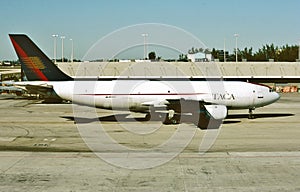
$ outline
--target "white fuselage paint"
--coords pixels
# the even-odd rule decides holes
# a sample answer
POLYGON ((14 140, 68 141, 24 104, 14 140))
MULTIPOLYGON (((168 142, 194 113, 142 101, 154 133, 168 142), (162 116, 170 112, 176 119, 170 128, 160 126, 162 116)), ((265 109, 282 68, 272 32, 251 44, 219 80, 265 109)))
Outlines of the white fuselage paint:
POLYGON ((149 106, 161 106, 167 104, 167 100, 180 99, 210 102, 215 104, 224 105, 229 109, 252 109, 265 106, 278 100, 280 96, 275 92, 273 92, 268 86, 258 85, 244 82, 222 81, 199 81, 175 80, 171 81, 129 80, 96 81, 82 80, 74 80, 76 81, 56 82, 45 82, 49 85, 52 85, 57 95, 63 99, 72 101, 75 103, 109 109, 144 111, 149 109, 149 106))

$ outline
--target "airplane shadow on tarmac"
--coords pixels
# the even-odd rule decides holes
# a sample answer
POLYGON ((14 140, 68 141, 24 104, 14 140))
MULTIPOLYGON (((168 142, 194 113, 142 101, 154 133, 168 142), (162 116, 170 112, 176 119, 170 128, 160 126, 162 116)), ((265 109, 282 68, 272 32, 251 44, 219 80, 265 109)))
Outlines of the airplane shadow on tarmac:
POLYGON ((97 118, 87 118, 81 117, 65 116, 61 116, 61 118, 64 118, 77 123, 90 123, 99 121, 108 122, 129 122, 144 121, 148 121, 144 118, 125 118, 130 114, 116 114, 118 115, 113 115, 105 116, 97 118))
MULTIPOLYGON (((258 119, 269 118, 284 117, 293 116, 296 114, 286 113, 263 113, 259 114, 259 113, 257 114, 253 114, 254 119, 258 119)), ((223 124, 228 124, 239 123, 242 121, 237 119, 248 119, 249 115, 250 114, 231 114, 233 115, 228 115, 224 121, 223 120, 223 124)))
MULTIPOLYGON (((72 116, 59 116, 62 118, 67 119, 70 121, 74 121, 74 123, 79 123, 77 124, 84 123, 90 123, 99 121, 102 122, 138 122, 157 121, 161 121, 161 119, 153 118, 149 120, 145 118, 141 117, 136 118, 128 116, 130 115, 128 114, 115 114, 117 115, 112 115, 104 116, 97 118, 74 117, 72 116)), ((242 121, 239 119, 248 119, 248 114, 231 114, 233 115, 228 115, 224 121, 223 120, 223 124, 232 124, 239 123, 242 121)), ((261 114, 254 114, 254 119, 267 118, 286 117, 290 116, 294 116, 294 114, 288 113, 263 113, 261 114)), ((181 123, 188 122, 192 122, 192 118, 188 115, 185 115, 181 117, 181 123)))

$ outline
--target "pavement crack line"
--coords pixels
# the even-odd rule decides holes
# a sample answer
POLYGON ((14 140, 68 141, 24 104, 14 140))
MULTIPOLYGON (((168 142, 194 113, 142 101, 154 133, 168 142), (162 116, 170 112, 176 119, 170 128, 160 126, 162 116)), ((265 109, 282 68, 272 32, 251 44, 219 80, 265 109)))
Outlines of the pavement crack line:
POLYGON ((17 164, 23 160, 25 160, 23 159, 27 156, 30 156, 32 154, 30 153, 31 154, 22 155, 22 157, 21 157, 6 169, 3 171, 4 174, 12 168, 17 164))

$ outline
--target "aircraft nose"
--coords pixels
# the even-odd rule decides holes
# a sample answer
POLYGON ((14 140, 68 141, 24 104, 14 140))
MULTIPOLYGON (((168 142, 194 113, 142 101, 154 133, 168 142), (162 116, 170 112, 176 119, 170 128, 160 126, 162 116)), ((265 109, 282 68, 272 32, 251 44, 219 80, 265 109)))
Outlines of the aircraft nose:
POLYGON ((279 96, 281 95, 275 92, 273 92, 272 97, 272 102, 275 102, 280 99, 281 96, 279 96))

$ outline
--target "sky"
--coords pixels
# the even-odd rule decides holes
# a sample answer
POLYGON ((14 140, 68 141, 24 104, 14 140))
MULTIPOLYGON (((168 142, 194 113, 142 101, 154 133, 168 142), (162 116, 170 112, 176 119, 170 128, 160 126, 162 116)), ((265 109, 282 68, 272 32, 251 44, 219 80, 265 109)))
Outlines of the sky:
MULTIPOLYGON (((64 55, 70 58, 71 46, 70 37, 74 41, 74 58, 81 59, 85 57, 90 49, 94 47, 97 42, 101 44, 101 39, 108 37, 113 40, 117 38, 108 34, 117 36, 121 29, 132 26, 146 24, 149 44, 153 41, 158 42, 159 38, 155 39, 148 23, 155 23, 163 25, 160 30, 164 30, 164 26, 169 26, 173 29, 177 28, 198 39, 208 48, 223 49, 225 38, 226 50, 232 52, 235 47, 235 39, 234 34, 238 34, 238 48, 252 47, 256 50, 266 44, 274 43, 279 46, 287 44, 292 45, 298 44, 300 40, 299 10, 300 6, 299 0, 227 0, 146 0, 90 0, 84 1, 77 0, 0 0, 0 60, 16 60, 17 58, 9 39, 8 34, 13 33, 25 33, 51 58, 53 54, 54 41, 53 34, 67 37, 64 41, 64 55)), ((136 57, 143 58, 143 36, 134 34, 130 38, 122 37, 128 40, 136 39, 141 45, 134 44, 134 48, 128 51, 128 58, 136 53, 136 57)), ((169 32, 170 41, 182 41, 185 37, 173 37, 174 32, 169 32)), ((57 39, 57 57, 61 57, 61 39, 57 39)), ((101 48, 110 49, 116 42, 105 42, 101 48)), ((148 46, 149 50, 156 51, 154 47, 148 46)), ((164 50, 159 53, 164 58, 164 50)), ((118 42, 123 41, 119 38, 118 42)))

